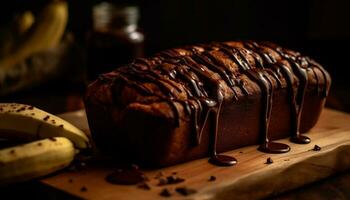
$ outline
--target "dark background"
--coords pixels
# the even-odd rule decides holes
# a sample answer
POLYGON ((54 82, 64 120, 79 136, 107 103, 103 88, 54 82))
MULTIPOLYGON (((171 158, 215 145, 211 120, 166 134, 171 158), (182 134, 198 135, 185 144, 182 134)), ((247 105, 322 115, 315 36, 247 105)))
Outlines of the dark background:
MULTIPOLYGON (((298 51, 313 58, 324 66, 331 74, 333 82, 327 105, 334 108, 350 112, 350 93, 348 89, 350 85, 347 74, 349 66, 350 24, 350 1, 344 0, 308 0, 298 1, 286 0, 280 1, 274 0, 157 0, 119 0, 111 2, 118 4, 131 4, 139 6, 140 10, 139 28, 145 35, 145 49, 146 55, 150 55, 158 51, 182 45, 215 41, 240 40, 268 40, 298 51)), ((91 7, 101 1, 95 0, 69 0, 70 16, 68 30, 73 32, 77 41, 84 50, 87 34, 91 29, 91 7)), ((15 11, 27 9, 38 10, 49 0, 23 1, 13 0, 0 8, 0 23, 7 23, 15 11)))
POLYGON ((301 52, 313 58, 320 63, 330 72, 333 79, 333 86, 328 101, 328 105, 334 108, 350 111, 350 101, 348 89, 350 85, 348 78, 349 65, 350 25, 350 1, 342 0, 323 0, 285 1, 223 0, 212 1, 206 0, 170 0, 166 1, 157 0, 153 1, 140 1, 142 15, 140 25, 146 35, 146 49, 149 54, 164 49, 187 44, 214 41, 237 40, 241 39, 264 40, 272 41, 284 46, 301 52))
POLYGON ((346 58, 349 53, 348 47, 350 40, 350 2, 345 0, 331 0, 277 1, 231 0, 219 0, 215 1, 203 0, 194 0, 190 1, 186 0, 157 0, 153 1, 140 1, 141 13, 140 25, 146 35, 146 40, 147 44, 146 48, 147 52, 152 53, 164 49, 186 44, 207 42, 214 41, 237 40, 241 39, 264 40, 272 41, 287 47, 295 49, 309 55, 321 63, 336 76, 343 76, 342 70, 346 70, 346 58), (335 69, 339 69, 341 73, 337 73, 335 69))

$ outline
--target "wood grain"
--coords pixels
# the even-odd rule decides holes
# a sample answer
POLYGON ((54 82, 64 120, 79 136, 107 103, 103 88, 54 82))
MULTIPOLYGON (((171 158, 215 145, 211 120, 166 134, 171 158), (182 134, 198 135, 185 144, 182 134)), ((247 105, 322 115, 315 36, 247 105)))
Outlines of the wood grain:
MULTIPOLYGON (((107 166, 102 163, 89 166, 84 170, 76 172, 63 172, 41 180, 45 184, 82 198, 93 199, 166 199, 158 194, 165 187, 169 189, 172 193, 171 199, 258 199, 283 192, 321 179, 350 168, 350 115, 337 111, 325 109, 316 127, 307 134, 312 140, 311 144, 301 145, 290 143, 288 139, 279 140, 290 145, 292 149, 288 154, 265 154, 256 150, 257 146, 249 146, 225 153, 237 158, 239 162, 235 167, 217 167, 207 163, 207 159, 202 159, 158 170, 148 170, 144 173, 150 178, 149 185, 152 187, 150 191, 131 186, 112 185, 105 181, 105 176, 113 170, 113 166, 107 166), (178 176, 187 179, 182 183, 167 186, 157 186, 158 181, 154 178, 160 171, 166 176, 176 172, 178 176), (175 188, 180 186, 196 189, 198 193, 184 197, 174 191, 175 188), (275 161, 269 165, 264 163, 269 156, 275 161), (315 144, 321 147, 321 151, 312 151, 315 144), (216 181, 209 182, 208 178, 213 175, 217 177, 216 181), (81 187, 86 187, 88 191, 82 192, 81 187)), ((61 116, 87 131, 86 118, 83 111, 66 114, 61 116)))

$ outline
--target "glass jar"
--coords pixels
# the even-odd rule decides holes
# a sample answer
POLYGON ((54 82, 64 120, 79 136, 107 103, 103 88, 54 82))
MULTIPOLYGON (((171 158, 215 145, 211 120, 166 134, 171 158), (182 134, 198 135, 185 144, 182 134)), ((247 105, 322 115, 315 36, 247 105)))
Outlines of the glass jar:
POLYGON ((131 62, 134 58, 143 56, 143 49, 144 35, 138 29, 138 25, 137 25, 139 14, 138 6, 123 6, 107 2, 103 2, 93 7, 92 13, 93 23, 93 31, 88 35, 87 52, 88 80, 93 80, 97 78, 99 74, 111 71, 123 65, 131 62))

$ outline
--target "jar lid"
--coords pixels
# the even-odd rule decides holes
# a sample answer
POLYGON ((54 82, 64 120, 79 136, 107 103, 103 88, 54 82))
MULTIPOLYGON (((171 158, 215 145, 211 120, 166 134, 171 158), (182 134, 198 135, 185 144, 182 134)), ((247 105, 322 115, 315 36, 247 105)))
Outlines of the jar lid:
POLYGON ((135 26, 136 29, 136 27, 139 15, 139 10, 137 6, 123 5, 119 5, 112 3, 106 2, 102 2, 102 3, 95 5, 92 12, 94 29, 103 29, 124 28, 127 26, 135 26))

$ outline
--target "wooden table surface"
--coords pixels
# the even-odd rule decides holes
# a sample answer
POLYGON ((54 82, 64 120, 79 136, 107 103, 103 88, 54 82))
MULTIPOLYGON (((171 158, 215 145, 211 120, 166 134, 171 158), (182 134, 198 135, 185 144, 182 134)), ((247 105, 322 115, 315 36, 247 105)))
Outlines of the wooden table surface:
MULTIPOLYGON (((185 186, 197 190, 197 193, 186 197, 186 199, 233 199, 251 199, 264 198, 284 192, 325 178, 350 168, 350 115, 329 109, 325 109, 317 125, 308 135, 312 138, 312 143, 307 145, 301 145, 290 143, 287 138, 281 141, 290 145, 292 149, 289 153, 283 154, 267 154, 257 151, 255 146, 246 147, 225 153, 234 156, 239 160, 239 164, 234 167, 223 168, 209 165, 206 158, 158 170, 146 170, 145 173, 151 179, 149 183, 151 187, 150 191, 143 190, 134 186, 127 186, 113 185, 105 181, 106 175, 113 171, 113 166, 99 165, 92 165, 81 171, 71 172, 65 171, 41 180, 42 183, 49 186, 81 198, 92 199, 165 199, 158 194, 166 187, 173 193, 172 199, 183 199, 184 197, 174 192, 175 188, 181 186, 185 186), (187 179, 183 183, 167 186, 157 186, 157 180, 152 178, 161 171, 164 175, 169 175, 176 171, 178 176, 187 179), (218 179, 214 182, 208 182, 208 178, 214 174, 218 179), (273 158, 274 163, 269 165, 265 164, 267 157, 273 158), (321 151, 311 151, 315 144, 321 146, 321 151), (88 189, 85 191, 80 190, 83 187, 88 189)), ((82 111, 63 116, 73 122, 83 129, 87 128, 82 111)))
MULTIPOLYGON (((10 96, 0 98, 1 102, 20 102, 34 105, 56 114, 68 111, 73 111, 82 108, 83 106, 81 98, 83 93, 83 86, 73 87, 63 87, 62 86, 52 88, 51 86, 43 91, 41 89, 37 91, 36 90, 10 96)), ((338 173, 332 176, 298 188, 278 195, 273 195, 272 199, 350 199, 350 170, 338 173)), ((77 199, 77 196, 52 188, 52 187, 37 181, 29 181, 24 183, 20 183, 4 187, 0 187, 1 199, 21 199, 29 197, 36 199, 77 199)), ((327 104, 335 108, 340 108, 346 110, 346 108, 337 106, 339 104, 334 104, 334 99, 349 99, 348 93, 338 98, 335 98, 327 104)), ((348 118, 339 118, 330 119, 330 123, 338 124, 339 123, 344 124, 349 123, 348 118)), ((334 112, 332 116, 337 117, 339 113, 334 112)), ((323 120, 322 123, 327 121, 323 120)))

